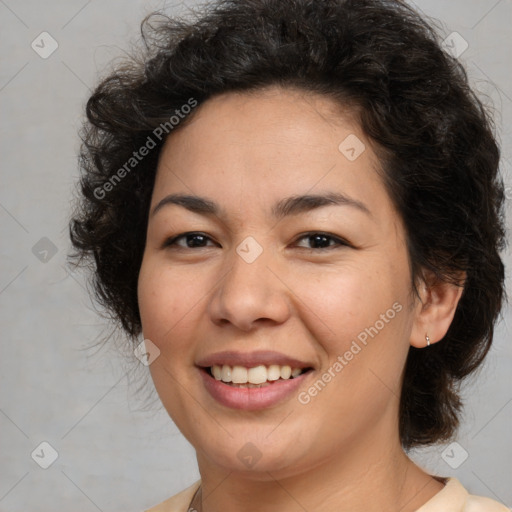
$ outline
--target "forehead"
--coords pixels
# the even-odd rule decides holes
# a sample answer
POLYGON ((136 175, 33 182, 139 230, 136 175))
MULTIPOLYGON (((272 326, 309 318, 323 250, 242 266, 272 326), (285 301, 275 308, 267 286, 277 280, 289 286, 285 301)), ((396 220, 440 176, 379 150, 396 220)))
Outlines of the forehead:
POLYGON ((353 112, 327 97, 302 91, 274 88, 248 93, 227 93, 213 98, 200 105, 188 121, 167 138, 161 153, 155 186, 153 203, 166 193, 183 192, 218 198, 222 196, 226 201, 245 202, 269 199, 277 200, 284 195, 312 193, 319 191, 338 191, 358 199, 371 197, 372 202, 389 200, 378 171, 380 163, 369 141, 362 131, 353 112))
MULTIPOLYGON (((329 97, 295 89, 286 89, 275 86, 256 91, 224 93, 208 100, 198 107, 186 121, 183 126, 167 138, 165 148, 175 148, 182 140, 194 137, 201 138, 202 145, 216 144, 217 150, 228 149, 233 153, 239 148, 245 152, 260 145, 269 146, 263 155, 259 149, 253 150, 267 158, 273 155, 271 147, 290 146, 290 150, 296 152, 303 148, 303 152, 316 152, 323 156, 328 150, 337 149, 340 135, 358 134, 363 137, 353 109, 339 104, 329 97)), ((194 148, 201 150, 200 145, 194 148)))

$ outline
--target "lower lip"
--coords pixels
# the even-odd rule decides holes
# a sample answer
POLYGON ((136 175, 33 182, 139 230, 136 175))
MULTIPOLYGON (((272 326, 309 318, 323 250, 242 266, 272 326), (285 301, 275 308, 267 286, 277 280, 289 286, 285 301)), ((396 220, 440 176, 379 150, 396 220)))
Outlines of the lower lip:
POLYGON ((293 379, 281 380, 273 381, 273 383, 260 388, 241 388, 229 385, 212 377, 207 371, 201 369, 200 371, 205 387, 212 397, 221 404, 232 409, 253 410, 268 408, 281 402, 289 398, 296 393, 299 387, 309 375, 312 371, 311 370, 293 379))

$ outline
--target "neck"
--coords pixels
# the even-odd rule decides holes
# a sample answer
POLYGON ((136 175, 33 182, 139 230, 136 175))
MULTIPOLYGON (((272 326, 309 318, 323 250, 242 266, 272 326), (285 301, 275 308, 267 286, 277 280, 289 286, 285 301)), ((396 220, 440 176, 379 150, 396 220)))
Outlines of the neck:
POLYGON ((363 440, 356 446, 351 445, 348 449, 336 453, 308 470, 293 474, 283 471, 276 472, 266 471, 249 475, 223 469, 197 454, 202 483, 200 505, 195 507, 200 512, 234 512, 240 510, 248 512, 259 512, 263 510, 279 510, 283 512, 297 512, 307 510, 321 510, 325 512, 345 512, 395 510, 402 512, 413 512, 441 490, 443 485, 424 472, 407 457, 398 441, 386 443, 376 443, 369 440, 363 440))

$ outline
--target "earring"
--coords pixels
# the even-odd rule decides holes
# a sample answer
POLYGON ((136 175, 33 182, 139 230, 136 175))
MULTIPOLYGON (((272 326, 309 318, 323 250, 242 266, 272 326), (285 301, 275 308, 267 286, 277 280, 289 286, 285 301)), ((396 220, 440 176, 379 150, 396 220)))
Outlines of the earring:
POLYGON ((430 339, 428 335, 428 333, 425 337, 427 343, 427 347, 430 346, 430 339))

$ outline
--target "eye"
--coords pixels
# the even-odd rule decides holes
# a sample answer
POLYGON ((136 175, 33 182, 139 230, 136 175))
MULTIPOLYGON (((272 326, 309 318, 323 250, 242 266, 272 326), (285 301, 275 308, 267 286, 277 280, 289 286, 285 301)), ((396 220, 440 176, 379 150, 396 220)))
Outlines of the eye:
POLYGON ((170 247, 175 246, 181 248, 187 248, 191 249, 212 246, 212 244, 208 245, 208 242, 212 242, 211 238, 203 233, 199 232, 187 232, 168 239, 164 243, 164 247, 170 247))
POLYGON ((344 240, 340 238, 330 234, 321 232, 312 232, 306 234, 299 237, 295 243, 295 245, 306 249, 317 249, 321 250, 332 249, 342 246, 350 246, 350 244, 344 240), (309 247, 303 244, 303 239, 309 247))
MULTIPOLYGON (((311 232, 301 236, 295 241, 295 246, 311 250, 321 250, 332 249, 343 246, 351 246, 348 242, 336 236, 322 232, 311 232)), ((203 233, 199 232, 186 232, 167 239, 164 243, 164 247, 173 247, 189 249, 209 247, 217 245, 210 237, 203 233)))

